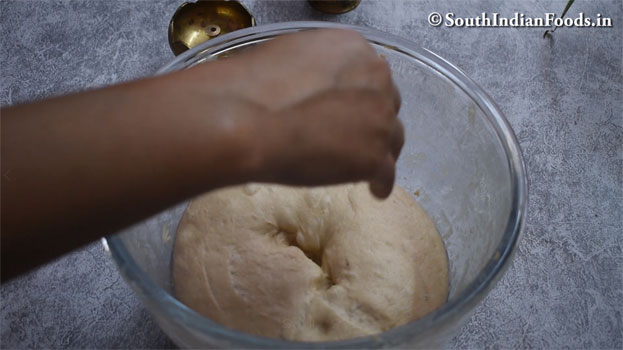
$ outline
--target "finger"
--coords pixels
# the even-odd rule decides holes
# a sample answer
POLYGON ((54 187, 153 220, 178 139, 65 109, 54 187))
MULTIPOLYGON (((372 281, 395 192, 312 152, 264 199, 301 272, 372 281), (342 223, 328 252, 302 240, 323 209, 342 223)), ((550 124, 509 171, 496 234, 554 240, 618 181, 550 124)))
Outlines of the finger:
POLYGON ((393 156, 395 162, 399 156, 405 140, 404 132, 404 128, 402 122, 397 118, 393 126, 390 137, 390 142, 391 152, 393 156))
POLYGON ((388 154, 385 158, 381 167, 377 172, 375 178, 372 179, 369 186, 371 193, 378 198, 383 199, 387 198, 391 194, 393 187, 395 179, 395 163, 391 154, 388 154))
POLYGON ((396 114, 398 114, 398 113, 400 109, 402 100, 401 97, 399 90, 396 84, 392 81, 392 99, 393 101, 396 114))
POLYGON ((397 115, 400 109, 402 100, 401 97, 399 90, 393 78, 391 77, 392 73, 391 68, 389 64, 389 62, 384 55, 381 55, 381 58, 386 64, 390 78, 390 83, 391 87, 390 89, 392 97, 393 104, 395 108, 396 113, 397 115))

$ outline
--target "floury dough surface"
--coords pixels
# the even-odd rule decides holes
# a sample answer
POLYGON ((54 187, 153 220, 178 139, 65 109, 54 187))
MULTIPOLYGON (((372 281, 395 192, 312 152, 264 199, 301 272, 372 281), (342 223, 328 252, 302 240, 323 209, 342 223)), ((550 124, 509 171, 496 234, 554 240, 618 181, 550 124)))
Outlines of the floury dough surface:
POLYGON ((374 199, 365 184, 332 186, 314 189, 252 184, 215 191, 194 200, 187 209, 178 229, 174 251, 173 274, 176 295, 182 302, 206 316, 231 328, 262 336, 305 341, 326 341, 375 334, 418 318, 434 310, 446 301, 448 290, 447 256, 441 238, 427 214, 409 194, 397 186, 386 201, 374 199))

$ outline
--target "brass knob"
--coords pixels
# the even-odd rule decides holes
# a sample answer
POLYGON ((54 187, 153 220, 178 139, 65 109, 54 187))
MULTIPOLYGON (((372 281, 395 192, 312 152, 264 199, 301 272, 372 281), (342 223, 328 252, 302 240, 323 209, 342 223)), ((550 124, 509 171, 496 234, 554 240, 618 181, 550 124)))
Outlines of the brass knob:
POLYGON ((174 14, 169 24, 168 39, 172 51, 177 55, 206 41, 223 34, 248 27, 255 26, 255 19, 247 9, 240 3, 234 0, 199 0, 193 3, 186 2, 179 7, 174 14))
POLYGON ((340 14, 348 12, 356 8, 362 0, 308 0, 309 4, 314 8, 319 11, 334 14, 340 14))

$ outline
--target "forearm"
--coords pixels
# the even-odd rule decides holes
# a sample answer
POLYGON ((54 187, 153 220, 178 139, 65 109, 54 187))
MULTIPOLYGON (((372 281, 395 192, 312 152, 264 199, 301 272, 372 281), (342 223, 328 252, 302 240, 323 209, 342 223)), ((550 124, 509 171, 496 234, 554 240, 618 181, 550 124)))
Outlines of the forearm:
POLYGON ((156 78, 2 110, 2 280, 99 237, 115 231, 192 195, 225 185, 247 181, 247 176, 252 176, 253 154, 246 122, 223 114, 236 112, 221 108, 223 97, 206 85, 197 97, 178 93, 186 90, 179 84, 190 84, 193 79, 180 79, 177 75, 156 78), (215 107, 199 114, 192 98, 203 98, 202 104, 215 107))

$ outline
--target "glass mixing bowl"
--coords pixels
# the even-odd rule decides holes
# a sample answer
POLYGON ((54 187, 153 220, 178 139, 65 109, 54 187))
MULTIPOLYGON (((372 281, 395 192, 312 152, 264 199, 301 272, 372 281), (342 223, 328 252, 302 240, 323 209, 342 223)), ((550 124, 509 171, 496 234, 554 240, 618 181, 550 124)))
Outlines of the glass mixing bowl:
POLYGON ((171 261, 176 229, 187 203, 180 204, 105 240, 111 254, 124 278, 152 313, 161 327, 178 346, 193 348, 218 347, 253 348, 318 348, 437 347, 445 345, 468 318, 472 309, 482 300, 509 265, 525 218, 527 185, 525 171, 519 147, 509 124, 489 96, 460 70, 433 53, 399 37, 367 28, 319 22, 293 22, 261 26, 240 30, 209 41, 181 55, 160 70, 158 74, 181 70, 281 35, 316 28, 343 28, 355 30, 364 35, 378 52, 386 57, 393 71, 394 80, 400 90, 403 102, 399 117, 404 122, 406 142, 397 166, 397 182, 416 197, 432 218, 443 238, 449 258, 450 292, 448 302, 437 310, 420 319, 377 335, 340 341, 311 343, 286 341, 260 337, 227 328, 202 316, 174 298, 171 274, 171 261))

